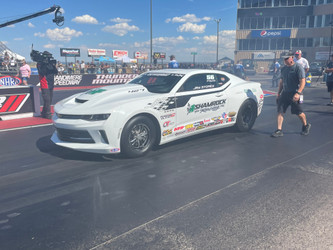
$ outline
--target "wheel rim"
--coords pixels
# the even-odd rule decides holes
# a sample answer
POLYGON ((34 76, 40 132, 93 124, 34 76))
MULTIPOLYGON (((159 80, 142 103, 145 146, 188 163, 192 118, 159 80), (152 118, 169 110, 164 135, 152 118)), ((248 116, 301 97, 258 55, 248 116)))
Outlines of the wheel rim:
POLYGON ((144 149, 148 144, 149 146, 150 136, 150 131, 149 127, 145 124, 136 124, 132 129, 129 135, 129 143, 132 149, 140 150, 144 149))
POLYGON ((242 115, 242 120, 245 125, 250 126, 251 126, 252 121, 253 123, 254 114, 253 110, 253 106, 249 104, 250 105, 247 105, 242 115))

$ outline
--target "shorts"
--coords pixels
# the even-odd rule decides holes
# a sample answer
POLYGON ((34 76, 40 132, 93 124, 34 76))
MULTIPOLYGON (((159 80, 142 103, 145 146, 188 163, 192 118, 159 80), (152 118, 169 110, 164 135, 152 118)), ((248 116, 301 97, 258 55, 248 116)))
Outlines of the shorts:
POLYGON ((302 113, 303 113, 303 111, 299 102, 299 101, 294 102, 293 99, 294 94, 295 96, 295 92, 282 92, 278 100, 277 106, 278 105, 277 109, 278 113, 286 113, 287 108, 290 106, 291 106, 291 114, 295 114, 298 115, 302 113))
POLYGON ((22 81, 28 81, 28 77, 22 77, 22 81))
POLYGON ((328 82, 326 83, 328 92, 332 92, 333 88, 333 82, 328 82))

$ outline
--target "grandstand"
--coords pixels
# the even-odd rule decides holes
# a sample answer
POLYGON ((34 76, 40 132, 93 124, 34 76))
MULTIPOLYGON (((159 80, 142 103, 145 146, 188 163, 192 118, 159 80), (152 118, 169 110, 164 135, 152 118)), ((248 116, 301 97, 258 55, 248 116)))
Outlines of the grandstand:
POLYGON ((18 70, 19 64, 18 62, 26 58, 10 50, 4 43, 0 41, 0 74, 5 75, 10 75, 17 74, 18 70))

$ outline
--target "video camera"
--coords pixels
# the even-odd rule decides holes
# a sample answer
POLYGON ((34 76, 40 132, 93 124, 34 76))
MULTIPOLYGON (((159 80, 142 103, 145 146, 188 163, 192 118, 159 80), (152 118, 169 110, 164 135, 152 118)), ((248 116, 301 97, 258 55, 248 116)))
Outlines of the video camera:
POLYGON ((50 64, 56 64, 56 60, 53 57, 51 53, 47 51, 41 52, 32 49, 31 53, 30 54, 31 59, 35 62, 39 63, 50 64))

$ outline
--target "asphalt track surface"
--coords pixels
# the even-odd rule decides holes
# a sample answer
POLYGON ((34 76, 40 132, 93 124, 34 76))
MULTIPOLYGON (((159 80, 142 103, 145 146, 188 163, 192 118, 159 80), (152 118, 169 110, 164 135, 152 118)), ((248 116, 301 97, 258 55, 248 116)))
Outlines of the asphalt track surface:
MULTIPOLYGON (((77 152, 56 146, 49 140, 54 128, 50 125, 0 131, 1 150, 0 167, 0 249, 194 249, 333 249, 333 134, 332 130, 333 108, 325 105, 330 101, 324 85, 318 84, 305 89, 304 111, 312 125, 310 136, 300 136, 301 125, 297 117, 290 115, 289 110, 285 117, 284 129, 285 137, 275 139, 268 136, 276 129, 276 109, 274 96, 265 98, 263 112, 249 133, 237 133, 230 129, 210 132, 159 147, 143 158, 129 159, 77 152)), ((256 76, 263 84, 264 89, 270 90, 269 76, 256 76)), ((55 99, 60 98, 64 93, 58 92, 55 99)))

